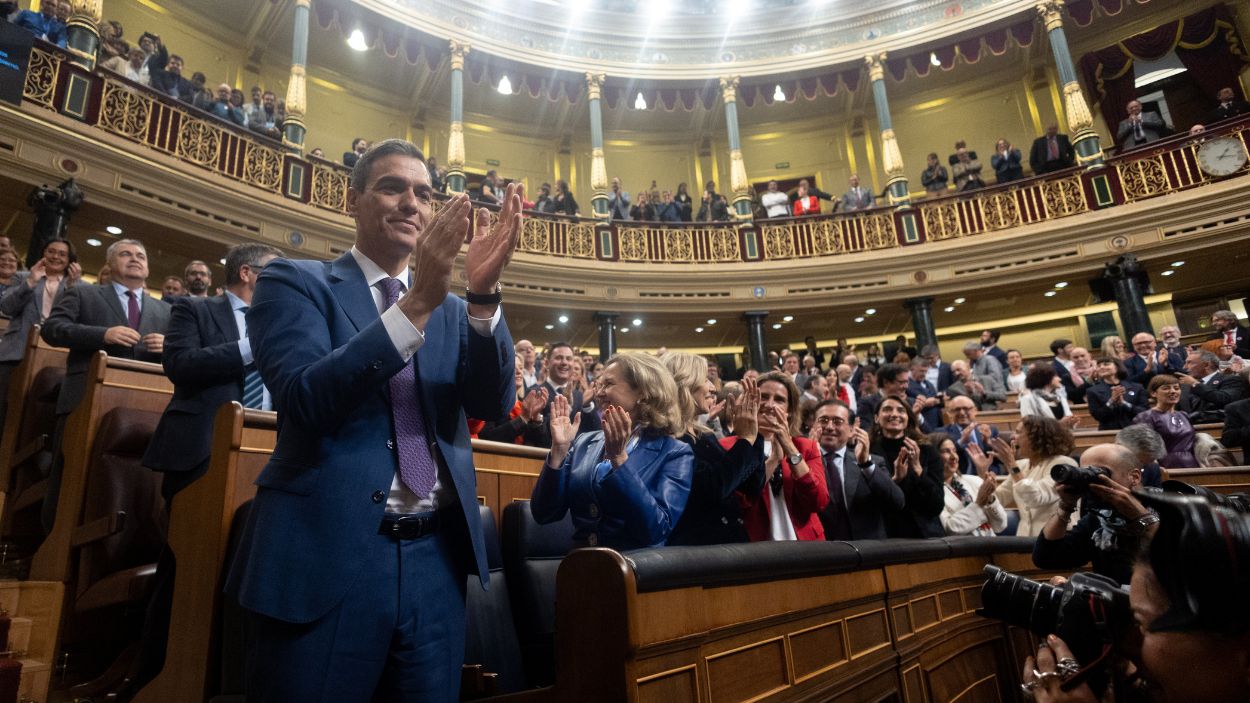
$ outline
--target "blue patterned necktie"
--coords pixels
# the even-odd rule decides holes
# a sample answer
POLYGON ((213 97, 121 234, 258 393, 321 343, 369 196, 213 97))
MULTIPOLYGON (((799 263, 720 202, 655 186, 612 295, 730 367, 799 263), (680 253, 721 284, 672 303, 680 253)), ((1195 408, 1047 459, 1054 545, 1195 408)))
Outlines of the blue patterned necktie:
MULTIPOLYGON (((391 409, 394 423, 401 482, 419 497, 427 497, 433 487, 437 476, 436 464, 427 438, 425 421, 418 395, 414 358, 390 379, 391 409)), ((402 284, 396 279, 388 277, 381 280, 378 284, 385 295, 384 311, 396 303, 402 292, 402 284)))
MULTIPOLYGON (((264 384, 260 374, 253 364, 245 375, 242 401, 245 408, 264 410, 264 384)), ((245 315, 250 307, 244 306, 239 309, 245 315)))

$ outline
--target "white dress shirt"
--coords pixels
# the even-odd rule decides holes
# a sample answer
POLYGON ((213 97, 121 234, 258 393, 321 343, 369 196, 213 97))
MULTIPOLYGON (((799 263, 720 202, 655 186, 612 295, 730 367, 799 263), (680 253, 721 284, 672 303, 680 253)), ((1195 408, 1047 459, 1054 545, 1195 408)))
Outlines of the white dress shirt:
MULTIPOLYGON (((232 292, 226 289, 225 294, 231 306, 239 336, 238 347, 244 367, 254 365, 254 359, 250 344, 250 340, 247 333, 246 312, 248 304, 232 292)), ((262 410, 273 410, 272 398, 267 386, 262 386, 263 391, 262 410)))

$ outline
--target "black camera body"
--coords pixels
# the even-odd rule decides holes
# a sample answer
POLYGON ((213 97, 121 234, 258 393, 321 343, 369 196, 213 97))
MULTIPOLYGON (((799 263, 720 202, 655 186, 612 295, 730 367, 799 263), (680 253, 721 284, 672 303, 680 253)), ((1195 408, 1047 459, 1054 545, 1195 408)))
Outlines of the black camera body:
POLYGON ((1051 470, 1051 477, 1056 483, 1065 485, 1082 494, 1087 493, 1090 485, 1096 482, 1100 476, 1110 476, 1110 472, 1106 468, 1089 466, 1075 467, 1069 465, 1057 464, 1051 470))

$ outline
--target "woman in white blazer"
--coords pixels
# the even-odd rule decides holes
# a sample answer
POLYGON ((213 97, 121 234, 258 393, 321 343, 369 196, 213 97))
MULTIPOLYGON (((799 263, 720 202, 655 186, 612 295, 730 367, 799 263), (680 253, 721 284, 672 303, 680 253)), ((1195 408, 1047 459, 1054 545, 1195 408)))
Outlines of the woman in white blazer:
POLYGON ((943 465, 944 475, 943 480, 944 508, 939 518, 947 535, 993 536, 1007 527, 1007 515, 1002 503, 996 496, 996 478, 988 472, 992 459, 978 451, 978 458, 973 462, 978 474, 960 474, 960 468, 964 463, 959 447, 951 437, 942 431, 928 435, 929 444, 937 447, 943 465))
POLYGON ((1075 448, 1070 430, 1058 421, 1048 417, 1034 415, 1021 418, 1015 429, 1015 449, 1001 437, 990 439, 993 453, 1009 471, 1008 479, 997 488, 997 496, 1006 508, 1016 508, 1019 513, 1018 536, 1037 536, 1057 508, 1059 497, 1050 474, 1053 467, 1059 464, 1076 466, 1077 462, 1068 456, 1075 448))

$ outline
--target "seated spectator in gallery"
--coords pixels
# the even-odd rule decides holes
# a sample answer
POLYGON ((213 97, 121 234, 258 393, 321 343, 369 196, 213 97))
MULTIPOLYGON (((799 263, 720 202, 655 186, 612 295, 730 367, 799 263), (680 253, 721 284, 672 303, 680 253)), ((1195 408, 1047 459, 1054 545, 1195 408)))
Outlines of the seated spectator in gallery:
POLYGON ((323 149, 319 147, 315 147, 309 152, 309 156, 314 157, 321 159, 325 159, 325 157, 323 149))
POLYGON ((630 208, 629 215, 629 219, 636 221, 655 221, 659 218, 657 218, 655 206, 649 202, 649 195, 647 191, 642 191, 637 194, 636 203, 630 208))
POLYGON ((553 197, 554 209, 554 213, 572 216, 580 215, 579 207, 570 190, 567 181, 561 179, 556 181, 555 186, 555 193, 553 197))
POLYGON ((944 534, 939 517, 943 508, 942 463, 936 448, 928 444, 919 430, 917 419, 907 402, 898 396, 888 395, 881 402, 869 436, 871 453, 884 458, 884 466, 893 471, 893 480, 904 493, 904 508, 886 515, 887 536, 891 538, 918 538, 939 537, 944 534))
POLYGON ((1232 87, 1224 87, 1217 92, 1217 105, 1208 115, 1204 121, 1208 124, 1250 113, 1250 103, 1237 97, 1232 87))
POLYGON ((210 107, 216 98, 215 92, 206 85, 206 76, 201 72, 194 72, 191 78, 191 84, 195 87, 196 91, 190 102, 194 107, 201 110, 208 111, 210 107))
POLYGON ((1019 519, 1016 536, 1035 537, 1040 533, 1047 520, 1053 515, 1059 499, 1050 471, 1057 465, 1077 466, 1077 462, 1069 456, 1075 449, 1072 433, 1067 428, 1050 418, 1035 416, 1026 416, 1017 424, 1014 433, 1014 447, 1002 438, 996 438, 990 441, 994 454, 1008 470, 1008 479, 998 485, 997 496, 1007 509, 1018 509, 1019 519))
POLYGON ((991 165, 996 174, 997 183, 1005 183, 1023 178, 1023 170, 1021 164, 1022 156, 1020 150, 1012 146, 1008 140, 1000 138, 996 143, 995 152, 991 158, 991 165))
POLYGON ((183 280, 177 276, 172 275, 165 278, 162 285, 162 299, 168 300, 175 297, 186 295, 186 290, 183 280))
POLYGON ((966 148, 960 148, 956 153, 956 161, 952 167, 952 172, 957 192, 964 192, 984 187, 985 184, 981 177, 982 165, 972 157, 966 148))
POLYGON ((216 87, 213 100, 202 108, 206 111, 221 119, 232 123, 238 126, 246 126, 246 119, 242 110, 232 105, 230 101, 232 89, 228 84, 222 83, 216 87))
POLYGON ((778 370, 759 375, 757 386, 760 398, 758 417, 759 434, 762 439, 765 483, 752 493, 741 489, 738 494, 746 530, 751 541, 824 540, 824 531, 818 513, 827 507, 828 495, 819 446, 801 435, 799 411, 799 390, 789 376, 778 370))
POLYGON ((656 213, 656 220, 669 223, 679 223, 683 221, 683 207, 675 200, 671 191, 665 190, 662 196, 662 202, 658 207, 656 213))
MULTIPOLYGON (((951 363, 952 383, 946 388, 945 393, 948 397, 962 396, 968 398, 979 410, 993 410, 1007 397, 1001 374, 982 375, 974 373, 968 363, 963 360, 957 360, 951 363)), ((946 404, 947 411, 951 412, 949 400, 946 404)))
POLYGON ((545 214, 552 214, 555 210, 555 204, 551 194, 551 187, 550 183, 544 182, 539 186, 538 193, 533 209, 534 211, 545 214))
POLYGON ((1139 147, 1162 138, 1167 134, 1167 128, 1158 112, 1143 112, 1141 101, 1135 99, 1128 102, 1127 107, 1128 116, 1120 122, 1117 130, 1116 141, 1124 152, 1139 147))
POLYGON ((936 153, 929 153, 926 169, 922 172, 921 181, 927 193, 931 196, 944 194, 948 188, 948 173, 946 168, 940 164, 936 153))
POLYGON ((129 53, 129 44, 123 39, 124 31, 123 26, 117 20, 108 20, 99 24, 100 43, 98 61, 103 63, 119 57, 124 61, 129 53))
POLYGON ((622 353, 610 359, 595 392, 603 413, 601 430, 578 434, 581 412, 570 417, 570 401, 562 394, 556 394, 552 404, 550 426, 552 446, 532 493, 531 509, 538 524, 559 522, 566 513, 571 513, 578 545, 611 547, 620 550, 664 545, 685 508, 690 493, 693 470, 693 453, 690 446, 677 438, 685 432, 674 379, 658 359, 645 353, 622 353))
POLYGON ((1122 363, 1117 359, 1109 357, 1101 357, 1097 363, 1096 382, 1086 390, 1086 400, 1091 415, 1099 424, 1098 430, 1118 430, 1133 424, 1134 418, 1148 408, 1148 395, 1144 387, 1137 383, 1128 380, 1128 375, 1122 363))
POLYGON ((1151 378, 1147 389, 1151 404, 1150 408, 1137 415, 1134 422, 1151 428, 1163 438, 1168 453, 1158 461, 1166 469, 1182 468, 1196 468, 1200 465, 1194 453, 1196 433, 1185 413, 1177 409, 1181 396, 1181 385, 1177 377, 1170 374, 1159 374, 1151 378))
POLYGON ((473 199, 479 202, 489 204, 498 204, 498 194, 502 186, 502 179, 499 178, 496 170, 492 169, 487 171, 480 184, 473 199))
POLYGON ((1057 124, 1051 124, 1047 129, 1045 135, 1037 138, 1033 143, 1030 152, 1029 163, 1034 174, 1039 175, 1072 167, 1075 163, 1075 152, 1067 136, 1059 133, 1057 124))
POLYGON ((785 192, 780 191, 776 180, 770 180, 767 185, 767 191, 760 196, 761 204, 764 207, 768 217, 773 218, 788 217, 791 213, 789 197, 785 192))
POLYGON ((962 453, 953 439, 944 433, 935 433, 927 436, 927 444, 936 447, 943 466, 943 482, 944 508, 939 518, 946 534, 953 535, 993 536, 1007 527, 1007 514, 1001 502, 996 497, 997 479, 988 470, 990 459, 981 453, 976 466, 977 472, 972 474, 961 473, 962 453))
POLYGON ((715 192, 715 185, 713 181, 708 181, 703 194, 700 208, 694 220, 701 222, 728 221, 730 217, 726 197, 715 192))
POLYGON ((364 154, 368 147, 368 141, 361 137, 356 137, 351 144, 351 150, 344 153, 342 157, 342 164, 349 168, 354 167, 360 156, 364 154))
POLYGON ((793 203, 792 210, 794 216, 799 216, 820 214, 821 210, 818 197, 810 191, 810 187, 806 179, 802 179, 798 185, 793 203))
POLYGON ((276 95, 271 91, 264 91, 262 95, 262 103, 260 109, 250 112, 247 119, 249 128, 254 131, 276 140, 280 140, 282 136, 281 131, 285 116, 278 108, 276 101, 276 95))
POLYGON ((1040 416, 1061 421, 1065 424, 1071 426, 1076 424, 1077 418, 1073 416, 1062 382, 1051 364, 1044 362, 1038 362, 1031 365, 1026 375, 1025 390, 1018 399, 1021 417, 1040 416))
POLYGON ((676 191, 674 194, 674 200, 678 205, 681 210, 681 219, 685 222, 691 222, 693 215, 693 200, 688 191, 687 183, 683 182, 678 184, 676 191))
POLYGON ((861 186, 858 174, 852 174, 848 181, 849 188, 841 199, 841 212, 847 212, 872 208, 875 202, 872 190, 861 186))
POLYGON ((22 10, 12 20, 13 24, 26 30, 36 37, 48 42, 60 45, 65 39, 64 35, 65 27, 56 17, 58 6, 56 2, 43 2, 38 12, 30 10, 22 10))
MULTIPOLYGON (((948 164, 953 167, 958 162, 958 151, 961 149, 966 149, 967 145, 965 140, 958 140, 954 145, 954 152, 948 155, 948 164)), ((969 150, 969 156, 971 160, 976 161, 978 158, 977 154, 975 150, 969 150)))
POLYGON ((143 85, 148 85, 150 81, 149 71, 146 62, 146 55, 139 46, 129 47, 125 55, 113 57, 101 65, 106 69, 123 76, 127 79, 143 85))

